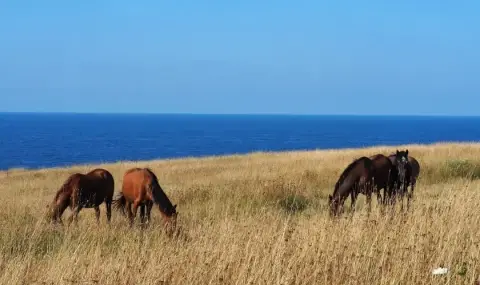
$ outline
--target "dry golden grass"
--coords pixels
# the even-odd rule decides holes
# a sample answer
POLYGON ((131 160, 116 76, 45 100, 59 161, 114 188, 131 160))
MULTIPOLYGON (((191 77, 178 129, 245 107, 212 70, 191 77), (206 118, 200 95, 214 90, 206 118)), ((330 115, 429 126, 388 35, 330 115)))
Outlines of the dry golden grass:
MULTIPOLYGON (((152 211, 153 224, 143 232, 138 225, 130 230, 124 217, 114 211, 111 226, 107 226, 103 204, 100 226, 96 226, 93 209, 82 209, 78 226, 62 227, 49 225, 43 219, 45 206, 69 174, 78 171, 86 172, 96 166, 84 166, 65 169, 51 169, 31 171, 15 170, 0 173, 0 284, 386 284, 473 284, 480 274, 480 166, 480 144, 436 144, 427 146, 409 145, 410 154, 418 159, 422 168, 415 194, 415 200, 409 212, 388 210, 382 215, 374 197, 372 215, 366 216, 364 195, 360 195, 354 215, 347 213, 336 220, 329 219, 326 202, 341 171, 356 157, 395 151, 395 146, 351 150, 275 153, 258 153, 244 156, 112 164, 100 165, 114 174, 117 192, 120 188, 123 172, 134 166, 147 166, 154 170, 167 194, 178 205, 180 232, 178 238, 169 238, 161 231, 158 210, 152 211), (431 270, 440 266, 449 267, 449 274, 432 277, 431 270)), ((67 210, 63 220, 71 213, 67 210)))

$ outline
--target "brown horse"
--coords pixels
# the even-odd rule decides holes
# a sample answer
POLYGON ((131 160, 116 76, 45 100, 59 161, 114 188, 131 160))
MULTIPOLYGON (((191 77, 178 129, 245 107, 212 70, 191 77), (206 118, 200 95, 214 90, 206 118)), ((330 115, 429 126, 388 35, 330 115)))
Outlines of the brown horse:
POLYGON ((399 151, 397 150, 395 154, 388 155, 394 166, 397 170, 397 176, 394 182, 395 186, 395 191, 394 196, 399 195, 402 200, 402 209, 403 207, 403 198, 406 193, 407 195, 407 208, 409 205, 409 201, 413 198, 413 194, 417 179, 420 173, 420 166, 418 162, 415 158, 408 155, 409 154, 408 149, 404 151, 399 151), (411 186, 411 192, 408 191, 408 186, 411 186))
POLYGON ((367 202, 370 210, 371 202, 371 198, 372 190, 371 183, 375 173, 375 169, 372 160, 367 157, 362 157, 355 160, 343 171, 335 185, 333 195, 329 195, 330 215, 337 215, 339 208, 350 194, 351 198, 351 209, 354 210, 355 202, 359 192, 367 196, 367 202))
POLYGON ((374 188, 373 191, 377 193, 377 200, 379 203, 386 204, 386 198, 388 194, 391 190, 393 186, 392 179, 391 181, 391 176, 395 177, 396 170, 393 165, 390 159, 386 156, 382 154, 377 154, 368 158, 372 159, 373 166, 375 169, 375 174, 373 180, 373 184, 374 188), (384 191, 384 196, 382 201, 381 192, 382 188, 384 191))
POLYGON ((106 205, 106 211, 107 221, 110 222, 111 218, 111 208, 114 191, 114 179, 110 172, 104 169, 95 169, 85 174, 77 173, 70 175, 58 191, 50 205, 47 205, 49 218, 54 222, 61 222, 61 217, 66 208, 70 207, 72 214, 69 219, 69 224, 74 218, 76 222, 81 208, 94 208, 96 216, 97 224, 101 215, 99 207, 104 201, 106 205))
POLYGON ((138 207, 140 207, 140 217, 142 225, 145 221, 145 209, 148 224, 150 221, 151 210, 154 204, 158 205, 160 212, 165 220, 165 224, 169 224, 175 227, 177 213, 176 210, 176 205, 173 205, 161 187, 155 174, 148 168, 133 168, 125 172, 123 179, 122 191, 114 201, 114 207, 125 215, 125 208, 127 208, 128 217, 130 221, 130 225, 132 225, 136 216, 138 207), (133 213, 131 208, 133 204, 133 213))

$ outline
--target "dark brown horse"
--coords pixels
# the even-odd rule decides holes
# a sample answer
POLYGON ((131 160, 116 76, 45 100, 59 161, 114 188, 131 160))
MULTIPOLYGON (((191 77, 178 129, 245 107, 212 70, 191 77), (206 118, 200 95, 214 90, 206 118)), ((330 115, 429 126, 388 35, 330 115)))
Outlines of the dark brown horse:
POLYGON ((50 205, 47 205, 49 217, 53 222, 61 221, 61 217, 66 208, 70 207, 72 214, 69 219, 70 223, 74 218, 76 222, 79 213, 82 208, 94 208, 96 216, 97 223, 99 222, 100 212, 99 206, 105 201, 106 207, 106 211, 107 221, 110 222, 111 218, 111 208, 114 191, 114 179, 110 172, 104 169, 95 169, 85 174, 77 173, 70 175, 58 191, 50 205))
POLYGON ((397 176, 394 182, 395 187, 394 191, 393 196, 399 195, 402 200, 402 209, 403 207, 403 198, 407 193, 407 207, 410 201, 413 197, 413 194, 417 179, 420 173, 420 166, 417 160, 413 157, 409 156, 408 149, 404 151, 399 151, 397 150, 395 154, 388 155, 394 166, 397 170, 397 176), (408 186, 411 186, 411 192, 408 191, 408 186))
POLYGON ((333 195, 329 195, 329 206, 331 215, 338 215, 339 207, 343 205, 349 194, 351 198, 351 209, 354 210, 355 202, 359 192, 367 196, 367 202, 370 210, 371 201, 372 187, 371 183, 375 173, 375 171, 372 160, 367 157, 362 157, 355 160, 343 171, 335 185, 333 195))
POLYGON ((408 159, 410 166, 409 180, 411 188, 411 190, 409 193, 410 198, 413 198, 414 189, 416 185, 417 180, 420 174, 420 167, 419 163, 414 157, 410 156, 409 155, 408 159))
POLYGON ((151 210, 154 204, 158 205, 160 212, 165 220, 165 224, 169 224, 175 227, 177 213, 176 210, 176 205, 173 205, 161 187, 155 174, 149 168, 133 168, 125 172, 123 179, 122 191, 119 196, 114 202, 114 207, 125 215, 125 208, 127 208, 128 217, 130 221, 130 225, 132 226, 137 213, 137 210, 140 206, 140 217, 142 225, 145 221, 145 215, 147 219, 147 223, 150 222, 150 218, 151 210), (131 208, 133 204, 133 213, 131 208))
POLYGON ((390 159, 386 156, 382 154, 377 154, 369 158, 371 159, 375 170, 375 174, 373 180, 373 184, 374 188, 373 191, 377 193, 377 200, 379 203, 386 204, 386 199, 389 193, 393 187, 393 185, 391 177, 395 177, 396 170, 393 165, 390 159), (384 196, 382 201, 381 192, 382 188, 384 191, 384 196))

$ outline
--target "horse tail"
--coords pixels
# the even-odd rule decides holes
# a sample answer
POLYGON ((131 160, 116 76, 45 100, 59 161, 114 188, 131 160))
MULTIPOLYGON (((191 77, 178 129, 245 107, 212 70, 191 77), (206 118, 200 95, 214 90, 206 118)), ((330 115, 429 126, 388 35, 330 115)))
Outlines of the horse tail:
POLYGON ((115 210, 119 211, 124 215, 125 215, 126 199, 123 193, 119 193, 117 197, 113 200, 112 205, 115 210))

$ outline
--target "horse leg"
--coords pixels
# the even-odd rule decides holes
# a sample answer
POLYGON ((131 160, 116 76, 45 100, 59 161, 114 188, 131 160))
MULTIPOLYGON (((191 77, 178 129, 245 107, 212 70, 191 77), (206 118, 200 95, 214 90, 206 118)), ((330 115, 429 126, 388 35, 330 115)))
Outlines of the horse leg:
POLYGON ((100 218, 100 210, 99 206, 95 206, 94 208, 95 212, 95 216, 97 223, 98 225, 100 221, 99 222, 100 218))
POLYGON ((377 203, 379 207, 381 212, 383 213, 384 207, 383 201, 384 199, 381 194, 381 190, 383 189, 383 196, 387 195, 386 194, 386 192, 387 186, 383 187, 385 188, 378 189, 376 195, 377 193, 377 203))
MULTIPOLYGON (((382 203, 382 199, 381 190, 383 189, 377 189, 377 193, 376 191, 377 197, 377 202, 380 206, 382 203)), ((385 189, 384 191, 384 196, 385 194, 385 189)), ((383 188, 386 189, 386 188, 387 187, 383 188)))
POLYGON ((413 199, 414 189, 416 184, 416 180, 414 179, 412 179, 410 186, 411 188, 409 194, 409 198, 412 199, 413 199))
POLYGON ((143 203, 140 207, 140 220, 142 225, 146 224, 145 223, 145 207, 146 207, 143 203))
MULTIPOLYGON (((111 200, 107 200, 106 202, 105 200, 106 206, 106 211, 107 223, 110 223, 111 219, 111 210, 112 202, 111 200)), ((124 211, 124 208, 121 209, 124 211)))
POLYGON ((80 210, 81 212, 82 206, 80 205, 76 205, 78 206, 74 207, 73 211, 69 218, 69 224, 73 223, 72 222, 72 221, 75 222, 75 225, 78 221, 78 217, 80 210))
POLYGON ((388 200, 388 204, 391 206, 393 206, 395 203, 396 197, 397 199, 398 190, 395 185, 395 189, 394 187, 390 192, 388 200))
POLYGON ((393 210, 396 204, 396 201, 398 197, 400 190, 399 186, 397 182, 393 183, 391 188, 389 192, 389 196, 387 201, 388 205, 392 208, 390 209, 393 210))
POLYGON ((134 201, 133 206, 133 219, 135 219, 137 214, 137 210, 140 205, 140 201, 139 200, 135 200, 137 201, 134 201))
POLYGON ((406 183, 403 183, 401 189, 400 197, 401 201, 401 211, 405 210, 404 209, 404 198, 407 193, 408 196, 408 190, 407 186, 408 187, 406 183))
POLYGON ((57 222, 61 225, 63 225, 62 218, 62 216, 65 210, 67 209, 68 205, 66 202, 64 202, 57 205, 56 204, 52 210, 52 219, 53 223, 57 223, 57 222))
POLYGON ((392 203, 392 198, 394 194, 394 187, 392 184, 386 192, 384 199, 384 203, 387 207, 387 205, 391 205, 392 203))
POLYGON ((127 213, 130 225, 131 226, 133 226, 134 218, 134 214, 133 216, 131 205, 132 207, 132 203, 127 201, 126 205, 125 206, 127 209, 127 213))
POLYGON ((366 196, 367 207, 367 211, 369 215, 371 211, 371 209, 372 193, 370 192, 368 192, 366 196))
POLYGON ((356 191, 352 190, 350 194, 351 196, 351 206, 350 208, 352 214, 355 210, 355 204, 357 196, 356 191))
POLYGON ((384 205, 387 206, 392 204, 392 198, 394 194, 396 185, 394 182, 390 182, 389 186, 388 184, 388 190, 386 187, 385 192, 386 193, 385 196, 387 197, 384 197, 384 205))
POLYGON ((389 187, 385 187, 385 189, 383 189, 383 199, 382 203, 383 205, 387 205, 387 200, 389 196, 390 198, 390 185, 389 187))
MULTIPOLYGON (((409 210, 410 206, 410 201, 413 197, 414 186, 413 182, 414 184, 413 180, 410 184, 410 190, 409 192, 407 187, 407 210, 409 210)), ((407 186, 408 188, 408 185, 407 186)))
POLYGON ((153 202, 150 201, 146 203, 146 212, 147 224, 150 224, 151 216, 151 211, 153 206, 153 202))
POLYGON ((395 183, 392 187, 392 188, 389 192, 388 204, 391 206, 393 206, 395 203, 397 198, 397 194, 399 193, 400 188, 399 188, 397 183, 395 183))

